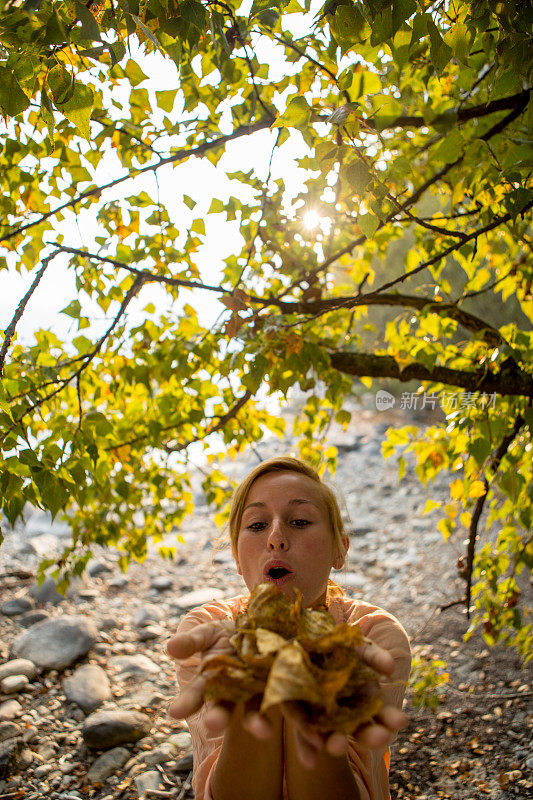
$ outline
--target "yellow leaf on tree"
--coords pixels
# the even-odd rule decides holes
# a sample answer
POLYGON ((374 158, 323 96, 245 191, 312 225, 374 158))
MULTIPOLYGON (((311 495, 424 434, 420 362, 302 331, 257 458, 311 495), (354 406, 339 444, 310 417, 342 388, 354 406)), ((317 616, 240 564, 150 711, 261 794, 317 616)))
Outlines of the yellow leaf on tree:
POLYGON ((468 496, 471 498, 478 498, 484 496, 486 493, 486 489, 484 483, 479 480, 475 480, 471 485, 468 492, 468 496))
POLYGON ((458 478, 458 479, 454 480, 450 485, 450 496, 454 499, 459 499, 463 496, 464 492, 464 485, 462 480, 458 478))

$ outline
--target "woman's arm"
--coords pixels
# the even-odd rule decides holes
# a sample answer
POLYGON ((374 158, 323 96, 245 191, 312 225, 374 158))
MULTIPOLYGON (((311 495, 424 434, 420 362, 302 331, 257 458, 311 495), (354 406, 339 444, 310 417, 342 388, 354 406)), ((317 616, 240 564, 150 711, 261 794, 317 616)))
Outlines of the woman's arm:
MULTIPOLYGON (((210 796, 215 800, 282 800, 283 788, 283 747, 282 716, 279 708, 262 715, 240 703, 230 709, 211 703, 204 704, 203 699, 206 677, 198 671, 199 663, 182 687, 180 693, 169 706, 170 716, 177 718, 187 718, 202 709, 204 734, 202 738, 207 742, 222 736, 222 743, 210 781, 210 796)), ((200 654, 199 664, 207 657, 234 650, 229 641, 232 630, 217 623, 204 623, 187 630, 182 630, 172 637, 167 646, 168 653, 179 662, 185 662, 196 653, 200 654)))
POLYGON ((271 726, 269 737, 260 741, 243 725, 244 707, 240 703, 234 710, 224 735, 224 740, 211 782, 211 793, 214 800, 278 800, 282 800, 283 784, 283 747, 282 718, 278 708, 264 715, 271 726))

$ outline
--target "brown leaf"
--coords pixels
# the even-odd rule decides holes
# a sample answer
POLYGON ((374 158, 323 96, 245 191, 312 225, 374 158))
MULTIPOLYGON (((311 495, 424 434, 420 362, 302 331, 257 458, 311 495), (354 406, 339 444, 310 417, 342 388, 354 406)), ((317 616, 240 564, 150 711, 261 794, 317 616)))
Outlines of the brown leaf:
POLYGON ((225 329, 225 334, 230 338, 234 338, 237 334, 244 324, 245 320, 238 315, 235 312, 226 324, 225 329))
POLYGON ((246 610, 236 618, 236 632, 231 640, 236 655, 223 654, 208 660, 202 668, 207 676, 205 696, 210 699, 240 702, 261 694, 261 711, 282 703, 299 703, 310 722, 321 731, 338 730, 348 734, 375 715, 381 706, 379 675, 364 662, 356 650, 364 642, 359 628, 345 624, 337 625, 325 606, 312 609, 302 609, 300 593, 295 603, 271 583, 258 585, 251 594, 246 610))

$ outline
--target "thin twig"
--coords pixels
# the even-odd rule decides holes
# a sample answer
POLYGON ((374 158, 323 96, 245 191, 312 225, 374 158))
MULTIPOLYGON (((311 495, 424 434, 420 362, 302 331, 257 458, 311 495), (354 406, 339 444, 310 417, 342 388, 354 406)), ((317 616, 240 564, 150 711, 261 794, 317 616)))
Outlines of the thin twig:
POLYGON ((32 284, 20 302, 11 321, 6 329, 5 334, 4 341, 0 350, 0 378, 3 372, 5 357, 17 325, 24 312, 27 303, 37 287, 43 275, 51 260, 57 255, 56 251, 43 260, 42 264, 36 275, 32 284))

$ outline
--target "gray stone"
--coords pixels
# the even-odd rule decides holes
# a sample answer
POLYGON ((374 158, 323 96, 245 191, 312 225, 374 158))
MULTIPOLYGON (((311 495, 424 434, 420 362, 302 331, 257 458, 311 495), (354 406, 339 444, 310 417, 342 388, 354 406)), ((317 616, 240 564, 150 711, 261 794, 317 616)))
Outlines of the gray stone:
POLYGON ((111 690, 109 680, 104 670, 99 666, 95 664, 85 664, 76 669, 74 673, 63 681, 63 690, 67 699, 71 702, 75 703, 87 713, 94 711, 97 708, 111 696, 111 690))
POLYGON ((41 534, 33 537, 28 541, 31 548, 36 554, 42 558, 45 557, 49 557, 57 551, 59 547, 59 542, 57 537, 50 533, 41 533, 41 534))
POLYGON ((92 578, 103 573, 107 573, 112 571, 112 568, 107 564, 103 562, 94 560, 95 561, 90 561, 87 567, 87 571, 92 578))
POLYGON ((147 641, 155 639, 165 634, 165 632, 160 626, 156 625, 149 625, 144 627, 139 630, 138 637, 138 641, 147 641))
POLYGON ((161 774, 156 770, 152 770, 140 774, 134 779, 135 785, 139 798, 144 798, 150 790, 159 790, 161 786, 161 774))
POLYGON ((124 576, 118 576, 110 580, 107 586, 112 589, 119 590, 125 588, 129 583, 128 579, 124 576))
POLYGON ((19 617, 18 622, 23 628, 28 628, 37 623, 49 618, 49 614, 44 610, 40 609, 36 609, 28 612, 19 617))
POLYGON ((154 766, 166 763, 176 758, 176 748, 169 742, 167 742, 154 749, 140 753, 135 759, 136 763, 140 763, 149 766, 154 766))
POLYGON ((103 631, 107 631, 115 629, 117 626, 118 622, 116 617, 106 616, 102 617, 98 625, 99 629, 103 631))
POLYGON ((52 577, 47 577, 41 585, 34 584, 29 591, 31 595, 35 599, 37 603, 42 604, 49 603, 56 606, 65 601, 66 596, 73 596, 75 593, 72 583, 65 595, 60 594, 57 590, 55 582, 52 577))
POLYGON ((151 579, 150 584, 150 588, 158 592, 162 592, 167 591, 173 588, 173 581, 170 577, 166 576, 156 576, 151 579))
POLYGON ((126 695, 118 700, 119 705, 124 708, 145 709, 156 707, 166 698, 152 686, 148 684, 149 685, 144 686, 130 695, 126 695))
POLYGON ((81 616, 70 616, 66 615, 52 618, 36 624, 17 637, 13 644, 12 649, 15 656, 27 658, 32 661, 41 669, 63 669, 69 666, 85 655, 98 638, 97 630, 93 622, 81 616))
POLYGON ((21 754, 25 744, 21 738, 12 738, 1 744, 0 745, 0 780, 8 779, 12 775, 19 769, 21 754))
POLYGON ((163 615, 162 611, 158 606, 149 604, 141 607, 136 611, 132 621, 132 623, 135 627, 140 628, 144 627, 153 622, 158 622, 162 619, 163 615))
POLYGON ((24 675, 10 675, 0 680, 0 691, 5 694, 13 694, 24 691, 29 684, 28 678, 24 675))
POLYGON ((190 749, 192 746, 192 739, 191 734, 187 731, 182 731, 178 733, 173 734, 168 737, 168 742, 170 743, 179 750, 190 749))
POLYGON ((109 662, 110 666, 117 670, 123 677, 131 676, 138 677, 144 677, 160 673, 160 667, 145 655, 140 654, 138 655, 125 655, 112 657, 109 662))
POLYGON ((26 597, 19 597, 3 602, 0 606, 0 612, 6 616, 15 616, 28 611, 33 607, 33 601, 26 597))
POLYGON ((9 720, 13 719, 17 716, 22 712, 22 706, 17 700, 13 699, 14 700, 8 700, 0 704, 0 720, 9 720))
POLYGON ((223 591, 215 587, 206 587, 204 588, 188 592, 177 597, 172 600, 173 605, 184 610, 200 606, 213 600, 217 600, 221 599, 225 596, 223 591))
POLYGON ((87 717, 82 727, 82 735, 86 745, 91 748, 109 748, 126 743, 135 742, 150 732, 152 722, 148 716, 139 712, 119 710, 110 710, 108 711, 97 711, 87 717))
POLYGON ((177 761, 174 768, 175 772, 182 773, 187 773, 191 771, 193 767, 193 753, 188 753, 177 761))
POLYGON ((102 782, 122 769, 125 764, 128 760, 130 755, 128 749, 121 747, 116 747, 99 756, 93 763, 88 771, 88 778, 91 783, 102 782))
POLYGON ((23 675, 32 680, 37 676, 37 670, 34 663, 30 660, 20 658, 22 659, 14 659, 7 662, 0 666, 0 681, 9 676, 18 675, 23 675))
POLYGON ((2 721, 0 724, 0 742, 3 742, 7 740, 21 735, 22 731, 21 727, 15 723, 8 721, 2 721))

